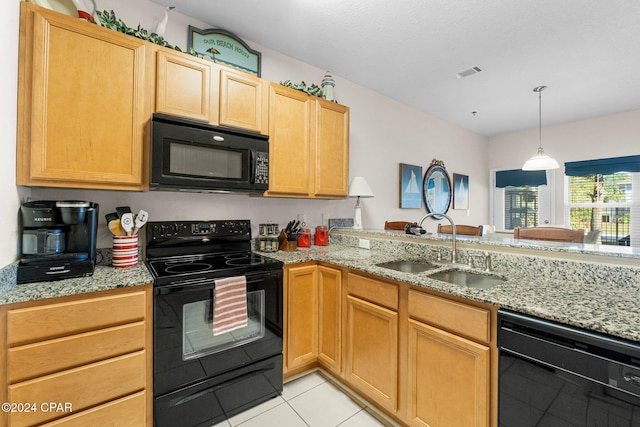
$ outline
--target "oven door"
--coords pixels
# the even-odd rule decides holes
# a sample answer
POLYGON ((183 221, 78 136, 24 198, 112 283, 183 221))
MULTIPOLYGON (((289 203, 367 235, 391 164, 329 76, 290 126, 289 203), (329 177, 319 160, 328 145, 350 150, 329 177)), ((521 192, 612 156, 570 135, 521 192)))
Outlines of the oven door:
POLYGON ((158 397, 181 388, 222 375, 230 371, 244 367, 282 353, 282 270, 274 271, 246 274, 248 326, 217 336, 213 335, 212 297, 215 286, 215 279, 199 279, 154 288, 154 396, 158 397))

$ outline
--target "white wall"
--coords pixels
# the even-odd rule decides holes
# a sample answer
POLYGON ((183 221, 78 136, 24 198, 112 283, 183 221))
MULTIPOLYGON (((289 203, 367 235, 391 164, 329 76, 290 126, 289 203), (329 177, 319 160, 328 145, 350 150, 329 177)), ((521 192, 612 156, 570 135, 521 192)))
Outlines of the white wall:
MULTIPOLYGON (((421 165, 425 171, 433 158, 444 161, 449 172, 468 175, 470 186, 470 211, 449 211, 456 223, 478 224, 486 223, 488 215, 487 139, 383 96, 371 90, 335 76, 337 100, 351 108, 350 158, 350 176, 365 176, 377 197, 363 200, 363 221, 365 228, 382 228, 385 220, 417 220, 427 211, 423 209, 398 209, 399 180, 398 163, 421 165)), ((30 190, 33 199, 80 199, 98 202, 101 206, 101 224, 98 244, 102 247, 110 246, 109 234, 104 223, 104 215, 118 206, 129 205, 135 210, 142 208, 150 212, 150 220, 247 218, 255 225, 261 222, 274 221, 283 225, 299 213, 306 213, 309 226, 320 224, 323 213, 328 213, 333 217, 352 217, 355 201, 350 199, 332 201, 258 198, 239 195, 188 194, 168 192, 130 192, 75 190, 34 188, 30 190)), ((319 84, 325 71, 285 56, 249 40, 244 40, 253 48, 262 53, 262 78, 276 82, 288 80, 319 84)), ((112 10, 130 26, 140 25, 151 30, 162 16, 163 8, 145 0, 128 1, 118 0, 102 0, 98 2, 101 9, 112 10)), ((173 11, 167 27, 166 40, 185 49, 188 23, 203 29, 213 27, 217 23, 205 24, 180 15, 173 11)), ((11 160, 8 173, 4 167, 0 174, 5 174, 6 192, 16 201, 11 208, 0 213, 13 235, 17 235, 16 213, 19 199, 15 183, 15 161, 11 160)), ((15 260, 17 254, 14 241, 11 248, 2 247, 3 256, 0 260, 0 266, 15 260)), ((3 99, 13 116, 6 127, 13 131, 15 127, 15 101, 3 99)), ((12 34, 17 47, 17 6, 7 21, 13 26, 12 34)), ((15 77, 9 76, 11 90, 15 93, 16 88, 15 77)), ((14 150, 15 134, 5 142, 14 150)), ((428 221, 426 227, 434 231, 436 222, 428 221)))
MULTIPOLYGON (((546 153, 556 159, 560 163, 560 168, 552 172, 555 176, 555 220, 559 223, 563 221, 564 201, 564 163, 568 162, 640 154, 640 109, 628 112, 568 123, 542 129, 542 145, 546 153)), ((538 144, 538 128, 532 130, 514 133, 492 138, 489 141, 488 169, 507 170, 520 168, 528 158, 535 154, 538 144)))
POLYGON ((16 259, 18 234, 17 225, 17 215, 19 207, 21 194, 27 194, 28 190, 24 189, 20 190, 16 187, 16 126, 18 42, 19 24, 19 1, 11 0, 7 4, 3 4, 3 11, 0 15, 0 39, 3 43, 2 54, 4 64, 0 68, 0 132, 0 224, 2 224, 3 235, 0 239, 0 267, 12 262, 16 259))

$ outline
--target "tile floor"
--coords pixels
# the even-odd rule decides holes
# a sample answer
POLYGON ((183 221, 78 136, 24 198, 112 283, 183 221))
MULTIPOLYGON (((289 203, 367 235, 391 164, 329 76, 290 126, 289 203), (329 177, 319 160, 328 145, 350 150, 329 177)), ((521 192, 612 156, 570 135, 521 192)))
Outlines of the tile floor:
POLYGON ((215 427, 239 426, 244 427, 338 427, 363 427, 396 426, 393 422, 382 423, 367 411, 374 411, 363 403, 358 403, 352 399, 339 388, 330 382, 318 372, 313 372, 304 376, 286 383, 282 395, 272 399, 233 417, 227 421, 216 424, 215 427))

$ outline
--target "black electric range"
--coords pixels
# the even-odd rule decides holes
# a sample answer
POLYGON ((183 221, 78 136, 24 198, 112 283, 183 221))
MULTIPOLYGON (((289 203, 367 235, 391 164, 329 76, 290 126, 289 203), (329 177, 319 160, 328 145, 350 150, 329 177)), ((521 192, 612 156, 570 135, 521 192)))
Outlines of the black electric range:
POLYGON ((206 278, 211 279, 228 276, 235 276, 258 271, 282 270, 283 262, 251 252, 251 228, 249 220, 225 220, 223 221, 192 221, 152 222, 148 224, 146 248, 146 262, 154 278, 154 286, 162 286, 193 278, 206 278))
POLYGON ((283 317, 283 263, 251 252, 251 228, 249 220, 225 220, 221 221, 194 221, 152 222, 148 224, 146 240, 146 262, 154 278, 153 356, 154 360, 154 427, 199 427, 220 422, 279 394, 283 389, 282 360, 283 317), (235 280, 241 275, 246 282, 247 325, 226 333, 215 335, 212 330, 216 317, 213 307, 218 280, 231 278, 235 280))

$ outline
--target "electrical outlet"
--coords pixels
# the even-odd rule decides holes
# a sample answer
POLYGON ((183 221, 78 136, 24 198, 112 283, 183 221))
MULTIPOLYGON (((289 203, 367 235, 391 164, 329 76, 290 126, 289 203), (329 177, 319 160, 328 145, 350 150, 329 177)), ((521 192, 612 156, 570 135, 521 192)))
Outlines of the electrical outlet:
POLYGON ((358 247, 366 249, 370 249, 370 241, 367 239, 359 239, 358 247))

